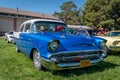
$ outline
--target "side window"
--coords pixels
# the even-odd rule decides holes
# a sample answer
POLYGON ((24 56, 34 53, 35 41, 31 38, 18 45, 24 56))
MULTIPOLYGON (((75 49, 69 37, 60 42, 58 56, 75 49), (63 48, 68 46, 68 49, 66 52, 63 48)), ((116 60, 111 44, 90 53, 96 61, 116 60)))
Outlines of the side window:
POLYGON ((37 32, 36 26, 33 24, 31 24, 31 32, 37 32))
POLYGON ((31 23, 27 23, 26 25, 25 23, 25 30, 23 31, 27 32, 30 32, 30 29, 31 23))
POLYGON ((24 24, 20 27, 19 31, 22 32, 24 31, 24 24))

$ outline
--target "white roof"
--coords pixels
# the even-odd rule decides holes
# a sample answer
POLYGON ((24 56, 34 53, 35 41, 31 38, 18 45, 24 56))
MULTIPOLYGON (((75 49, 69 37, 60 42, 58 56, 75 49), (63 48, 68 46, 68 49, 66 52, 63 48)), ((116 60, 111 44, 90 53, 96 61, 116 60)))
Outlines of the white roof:
POLYGON ((81 29, 91 29, 91 27, 87 26, 74 25, 68 25, 68 28, 81 29))
POLYGON ((23 23, 33 22, 31 23, 38 21, 49 21, 58 22, 65 23, 62 21, 55 20, 45 19, 30 19, 32 20, 28 20, 23 23))

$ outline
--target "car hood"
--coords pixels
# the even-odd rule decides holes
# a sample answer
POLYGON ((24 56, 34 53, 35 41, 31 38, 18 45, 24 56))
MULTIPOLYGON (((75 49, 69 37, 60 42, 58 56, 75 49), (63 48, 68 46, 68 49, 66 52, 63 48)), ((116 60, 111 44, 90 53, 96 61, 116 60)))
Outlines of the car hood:
POLYGON ((59 40, 60 42, 61 48, 67 49, 67 51, 78 50, 92 50, 90 49, 94 50, 99 48, 96 46, 95 45, 92 38, 90 36, 86 36, 74 35, 64 33, 56 32, 50 33, 52 32, 45 32, 44 35, 45 36, 48 38, 51 38, 51 40, 59 40))
POLYGON ((109 41, 111 41, 120 40, 120 37, 116 36, 98 36, 105 39, 109 41))
POLYGON ((113 42, 118 41, 120 42, 120 37, 118 36, 98 36, 107 40, 106 46, 107 44, 108 48, 109 46, 113 46, 113 42))
POLYGON ((76 35, 64 33, 57 32, 55 33, 48 32, 43 34, 45 35, 45 36, 53 38, 51 39, 60 40, 70 40, 75 41, 73 40, 83 41, 88 40, 88 43, 90 41, 91 43, 92 39, 90 36, 86 36, 82 35, 84 36, 78 35, 76 35))

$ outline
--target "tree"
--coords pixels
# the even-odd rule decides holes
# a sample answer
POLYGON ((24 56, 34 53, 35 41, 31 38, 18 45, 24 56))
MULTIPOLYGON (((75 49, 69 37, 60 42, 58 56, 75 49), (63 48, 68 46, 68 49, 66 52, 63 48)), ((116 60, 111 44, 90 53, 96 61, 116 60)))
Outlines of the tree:
POLYGON ((120 7, 119 3, 120 5, 120 0, 113 0, 109 3, 111 4, 107 7, 109 7, 107 11, 108 14, 111 20, 112 18, 114 20, 114 24, 115 28, 120 29, 120 7))
POLYGON ((93 26, 95 28, 99 26, 104 26, 102 27, 111 29, 113 27, 117 29, 120 29, 120 7, 119 3, 120 5, 120 0, 87 0, 87 1, 84 6, 84 9, 80 8, 78 9, 76 5, 71 1, 67 2, 64 2, 63 5, 60 6, 61 10, 61 12, 54 12, 54 16, 58 17, 59 18, 69 24, 78 24, 78 25, 82 23, 84 25, 93 26))
POLYGON ((77 6, 72 2, 74 1, 68 1, 70 2, 65 2, 60 6, 61 10, 61 12, 54 12, 54 14, 53 15, 64 21, 68 24, 80 24, 80 20, 81 20, 79 16, 80 16, 79 13, 80 12, 77 8, 77 6))
POLYGON ((84 20, 84 24, 87 25, 91 24, 91 26, 97 27, 101 21, 105 21, 106 19, 106 7, 109 3, 109 1, 107 0, 87 0, 87 1, 84 8, 85 8, 84 11, 84 18, 83 16, 84 20))
POLYGON ((119 3, 120 5, 120 0, 87 0, 87 1, 84 7, 83 17, 84 25, 88 25, 96 27, 98 26, 102 26, 106 28, 106 27, 110 28, 114 26, 114 27, 119 28, 118 24, 119 26, 120 24, 120 7, 119 3))

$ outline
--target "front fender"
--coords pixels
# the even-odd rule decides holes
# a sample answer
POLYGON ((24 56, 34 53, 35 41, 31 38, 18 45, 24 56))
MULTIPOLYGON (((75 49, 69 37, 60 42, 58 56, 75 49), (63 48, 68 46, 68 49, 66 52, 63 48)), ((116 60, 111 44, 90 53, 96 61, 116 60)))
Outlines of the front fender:
POLYGON ((106 44, 107 40, 106 39, 95 36, 92 36, 92 38, 95 44, 100 48, 100 43, 101 41, 105 41, 106 44))

